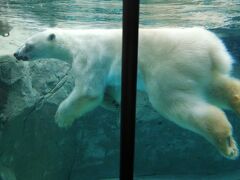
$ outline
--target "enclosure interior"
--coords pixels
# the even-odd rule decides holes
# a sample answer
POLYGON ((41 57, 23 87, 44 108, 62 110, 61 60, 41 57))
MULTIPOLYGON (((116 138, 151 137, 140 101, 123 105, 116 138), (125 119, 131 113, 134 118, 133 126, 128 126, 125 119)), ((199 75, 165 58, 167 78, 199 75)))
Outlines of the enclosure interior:
MULTIPOLYGON (((54 121, 54 116, 59 105, 69 94, 74 86, 74 81, 71 64, 55 59, 40 59, 28 62, 15 60, 13 54, 29 37, 48 28, 55 27, 73 29, 122 29, 122 1, 116 0, 46 0, 42 1, 34 0, 0 0, 0 114, 0 179, 7 180, 48 180, 113 179, 119 177, 119 151, 120 137, 119 133, 120 125, 119 109, 112 111, 99 107, 80 118, 68 129, 59 128, 54 121)), ((236 179, 240 177, 240 159, 230 161, 221 156, 213 146, 198 135, 183 129, 159 115, 152 107, 145 92, 138 91, 137 96, 137 103, 135 169, 135 175, 136 179, 219 179, 236 179)), ((239 50, 240 46, 240 2, 236 0, 229 1, 225 0, 210 1, 200 0, 191 1, 185 0, 179 1, 141 0, 139 28, 176 27, 186 27, 201 26, 216 33, 222 40, 235 61, 232 75, 240 78, 239 64, 240 56, 239 50)), ((225 111, 232 124, 236 140, 240 143, 240 126, 239 119, 233 112, 225 111)))

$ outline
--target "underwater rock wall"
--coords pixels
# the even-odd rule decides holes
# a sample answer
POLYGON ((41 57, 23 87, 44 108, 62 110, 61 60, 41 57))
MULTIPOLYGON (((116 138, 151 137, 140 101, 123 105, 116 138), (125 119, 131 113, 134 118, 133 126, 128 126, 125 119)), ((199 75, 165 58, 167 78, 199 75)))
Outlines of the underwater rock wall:
MULTIPOLYGON (((18 62, 11 56, 0 57, 0 179, 5 180, 77 180, 102 179, 110 177, 117 177, 119 169, 119 113, 110 112, 100 107, 76 121, 71 128, 67 129, 58 128, 54 121, 54 115, 59 103, 70 93, 73 86, 73 79, 70 66, 63 62, 52 59, 47 61, 42 60, 31 62, 18 62)), ((214 174, 234 171, 240 168, 240 160, 230 161, 221 157, 214 147, 200 137, 188 131, 181 128, 159 116, 151 107, 145 94, 139 93, 137 105, 136 149, 135 172, 136 176, 147 175, 176 174, 214 174)), ((240 144, 240 125, 239 120, 232 113, 228 113, 234 128, 236 139, 240 144)))

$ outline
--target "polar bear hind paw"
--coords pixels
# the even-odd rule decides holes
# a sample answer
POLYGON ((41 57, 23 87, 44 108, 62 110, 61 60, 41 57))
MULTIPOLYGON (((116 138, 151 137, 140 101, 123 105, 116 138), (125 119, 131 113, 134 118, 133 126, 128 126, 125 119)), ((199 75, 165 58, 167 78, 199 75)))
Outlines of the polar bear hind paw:
POLYGON ((224 153, 222 154, 227 158, 233 160, 237 159, 239 155, 239 151, 237 145, 237 144, 233 138, 234 137, 229 136, 227 139, 227 147, 224 153))

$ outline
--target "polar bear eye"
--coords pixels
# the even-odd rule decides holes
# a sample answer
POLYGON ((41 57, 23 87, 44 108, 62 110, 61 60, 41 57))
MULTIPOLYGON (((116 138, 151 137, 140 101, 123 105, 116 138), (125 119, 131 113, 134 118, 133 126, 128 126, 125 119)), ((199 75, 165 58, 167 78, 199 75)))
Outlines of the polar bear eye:
POLYGON ((52 41, 56 39, 56 35, 52 33, 52 34, 49 35, 48 38, 49 41, 52 41))

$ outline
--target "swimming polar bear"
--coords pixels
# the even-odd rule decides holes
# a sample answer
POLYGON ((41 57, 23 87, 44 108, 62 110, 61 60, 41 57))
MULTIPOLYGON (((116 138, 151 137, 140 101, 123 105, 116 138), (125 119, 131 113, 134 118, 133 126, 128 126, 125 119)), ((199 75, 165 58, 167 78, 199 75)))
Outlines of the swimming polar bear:
MULTIPOLYGON (((202 136, 215 146, 224 156, 230 159, 236 159, 238 156, 238 148, 232 133, 232 127, 225 114, 220 108, 225 109, 231 109, 240 115, 240 81, 230 76, 233 61, 220 39, 212 33, 202 28, 160 28, 158 29, 140 29, 139 44, 139 58, 138 89, 146 92, 152 105, 160 114, 183 128, 190 130, 202 136)), ((17 59, 27 60, 41 58, 55 58, 72 63, 72 68, 75 78, 75 87, 69 96, 62 102, 58 108, 55 118, 56 123, 61 127, 67 127, 71 125, 75 119, 94 109, 101 104, 111 108, 111 101, 120 103, 121 49, 122 31, 114 29, 71 30, 55 29, 50 29, 30 37, 18 50, 14 55, 17 59)))

